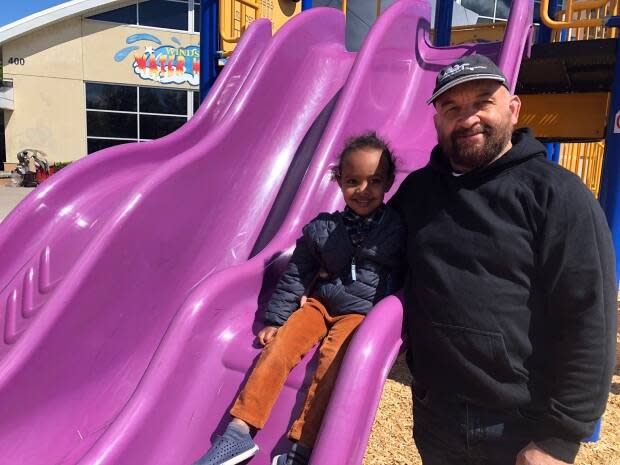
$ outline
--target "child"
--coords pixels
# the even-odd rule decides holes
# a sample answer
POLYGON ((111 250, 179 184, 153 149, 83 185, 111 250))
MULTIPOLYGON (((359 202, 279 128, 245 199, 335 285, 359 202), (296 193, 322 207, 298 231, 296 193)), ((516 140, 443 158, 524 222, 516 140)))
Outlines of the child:
POLYGON ((374 304, 400 286, 401 265, 404 255, 404 228, 397 214, 383 203, 385 193, 392 187, 395 173, 394 159, 387 145, 372 132, 349 141, 340 156, 339 165, 334 172, 346 204, 344 212, 322 213, 303 228, 303 236, 298 240, 289 264, 268 304, 265 319, 267 326, 258 333, 258 340, 265 347, 252 373, 230 412, 233 418, 223 435, 217 438, 212 447, 195 465, 233 465, 244 461, 256 454, 258 447, 253 441, 252 432, 263 427, 290 371, 316 343, 323 341, 319 350, 319 361, 300 416, 294 423, 288 437, 295 442, 290 452, 274 457, 272 465, 304 465, 308 462, 339 368, 352 335, 374 304), (308 292, 309 298, 302 297, 308 292))

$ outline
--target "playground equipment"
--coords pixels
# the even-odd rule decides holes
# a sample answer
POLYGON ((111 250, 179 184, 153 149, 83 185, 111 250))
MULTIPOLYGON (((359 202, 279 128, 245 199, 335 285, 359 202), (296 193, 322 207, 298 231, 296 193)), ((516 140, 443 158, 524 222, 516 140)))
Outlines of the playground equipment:
MULTIPOLYGON (((265 186, 279 188, 278 176, 291 161, 281 155, 290 151, 292 139, 309 131, 299 120, 314 121, 349 73, 352 55, 343 50, 343 15, 335 10, 314 9, 288 23, 261 55, 220 124, 192 147, 157 169, 115 205, 104 228, 100 228, 12 350, 6 352, 0 368, 0 413, 7 427, 0 429, 0 445, 12 463, 48 463, 60 460, 79 464, 191 463, 208 445, 207 431, 215 431, 258 350, 251 346, 256 313, 269 293, 303 224, 318 212, 342 206, 337 186, 329 181, 329 167, 347 137, 373 127, 391 142, 402 161, 398 182, 409 171, 424 165, 435 140, 430 108, 425 104, 439 69, 465 53, 484 53, 496 59, 511 82, 515 81, 531 22, 530 0, 515 1, 504 44, 480 44, 441 48, 428 45, 430 8, 424 0, 401 0, 384 13, 370 32, 341 93, 318 146, 311 144, 312 162, 296 166, 288 189, 281 189, 273 209, 275 192, 264 193, 265 186), (291 207, 282 223, 277 217, 282 205, 291 207), (256 231, 271 209, 263 233, 256 231), (241 265, 253 247, 258 254, 241 265), (201 173, 202 179, 192 182, 192 174, 201 173)), ((358 333, 346 359, 311 462, 315 464, 360 463, 385 377, 399 349, 402 308, 394 296, 381 303, 358 333)), ((268 463, 270 452, 283 450, 281 439, 299 397, 307 362, 296 368, 272 419, 256 438, 263 449, 253 463, 268 463)))
POLYGON ((611 91, 614 79, 614 67, 616 51, 615 29, 606 26, 606 18, 618 13, 618 1, 570 2, 566 4, 567 11, 555 11, 558 2, 541 4, 539 40, 533 47, 530 59, 523 62, 516 91, 521 98, 523 105, 519 124, 533 127, 537 137, 548 142, 549 157, 579 175, 594 194, 598 196, 601 179, 604 141, 606 136, 607 116, 611 91))
MULTIPOLYGON (((80 464, 129 464, 141 460, 149 463, 192 462, 209 446, 207 432, 220 432, 227 420, 225 413, 259 350, 250 344, 258 327, 256 317, 284 265, 302 225, 322 210, 331 210, 342 206, 337 186, 329 181, 329 169, 345 139, 351 135, 374 127, 390 141, 403 164, 396 183, 409 171, 423 165, 435 140, 430 108, 424 103, 433 86, 436 73, 444 65, 466 53, 485 53, 497 59, 510 80, 514 82, 531 22, 530 1, 515 1, 504 45, 490 44, 438 48, 428 45, 430 11, 425 1, 403 0, 387 10, 374 25, 362 48, 309 168, 282 226, 269 245, 249 261, 211 276, 194 289, 177 313, 149 368, 125 409, 80 464)), ((376 307, 356 335, 346 357, 311 460, 311 464, 360 464, 384 381, 401 345, 402 308, 398 298, 390 297, 376 307)), ((287 446, 283 436, 301 401, 299 394, 308 365, 307 360, 294 370, 265 428, 255 437, 262 450, 250 463, 267 464, 272 453, 281 452, 287 446)))
MULTIPOLYGON (((259 350, 251 345, 259 325, 256 318, 284 266, 301 226, 321 211, 342 207, 338 188, 329 180, 329 168, 347 137, 374 128, 392 144, 401 161, 397 185, 408 171, 424 165, 435 140, 431 109, 425 104, 438 70, 463 54, 482 53, 496 59, 511 84, 515 83, 533 19, 530 0, 514 0, 503 42, 440 47, 429 45, 430 9, 425 0, 400 0, 377 20, 358 55, 344 51, 344 17, 335 10, 315 9, 293 19, 270 41, 266 23, 253 20, 195 118, 174 134, 153 143, 112 148, 69 167, 20 204, 0 229, 1 283, 9 282, 2 295, 14 320, 3 322, 15 339, 0 351, 0 445, 9 463, 102 465, 190 463, 209 446, 208 433, 221 431, 226 422, 225 413, 259 350), (8 240, 26 231, 23 218, 36 218, 45 234, 31 239, 23 255, 9 256, 8 240), (145 179, 130 178, 129 171, 110 167, 102 160, 141 164, 145 179), (32 300, 29 292, 38 285, 44 292, 32 300), (107 169, 105 184, 97 175, 95 169, 107 169), (178 134, 193 135, 189 142, 178 134), (83 174, 88 181, 75 184, 83 174)), ((397 297, 388 297, 374 309, 356 335, 345 358, 311 461, 314 465, 360 464, 383 384, 401 345, 402 304, 397 297)), ((270 454, 285 450, 284 433, 299 407, 309 359, 294 370, 265 429, 256 438, 262 449, 251 463, 268 464, 270 454)))
POLYGON ((4 338, 0 347, 0 413, 5 419, 0 427, 0 440, 12 463, 42 464, 78 461, 120 411, 138 383, 178 307, 194 285, 219 269, 247 259, 257 242, 279 225, 278 209, 289 204, 331 110, 330 103, 343 84, 353 60, 344 47, 344 22, 337 10, 315 11, 287 24, 271 42, 267 21, 255 21, 240 44, 233 65, 213 88, 197 119, 161 141, 133 146, 118 147, 80 161, 53 177, 21 203, 3 223, 0 240, 2 255, 2 293, 4 338), (25 243, 21 251, 10 250, 18 237, 25 243))

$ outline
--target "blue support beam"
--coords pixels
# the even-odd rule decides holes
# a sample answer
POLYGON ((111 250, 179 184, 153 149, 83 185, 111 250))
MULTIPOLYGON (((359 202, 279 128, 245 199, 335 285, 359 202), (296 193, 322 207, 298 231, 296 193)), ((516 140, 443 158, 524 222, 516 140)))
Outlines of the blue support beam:
POLYGON ((561 147, 559 143, 546 143, 545 146, 546 146, 547 154, 547 159, 555 163, 559 163, 560 155, 560 147, 561 147))
POLYGON ((547 152, 547 156, 546 158, 551 161, 553 160, 553 155, 554 147, 553 149, 554 144, 552 143, 545 143, 546 150, 547 152))
MULTIPOLYGON (((540 22, 540 18, 538 18, 538 22, 540 23, 537 42, 542 43, 547 43, 551 42, 551 34, 552 30, 540 22)), ((558 8, 558 0, 549 0, 549 15, 552 19, 558 8)))
POLYGON ((614 80, 611 91, 611 102, 609 110, 605 143, 605 152, 599 200, 604 210, 611 230, 616 252, 616 266, 617 276, 620 276, 620 39, 616 39, 616 58, 614 74, 614 80))
POLYGON ((304 11, 312 8, 313 6, 313 1, 311 0, 302 0, 302 11, 304 11))
POLYGON ((436 3, 434 27, 435 35, 435 45, 440 46, 449 46, 450 44, 453 9, 454 0, 437 0, 436 3))
POLYGON ((217 76, 217 55, 219 43, 219 29, 218 16, 219 0, 202 0, 201 5, 200 51, 200 102, 204 100, 215 80, 217 76))

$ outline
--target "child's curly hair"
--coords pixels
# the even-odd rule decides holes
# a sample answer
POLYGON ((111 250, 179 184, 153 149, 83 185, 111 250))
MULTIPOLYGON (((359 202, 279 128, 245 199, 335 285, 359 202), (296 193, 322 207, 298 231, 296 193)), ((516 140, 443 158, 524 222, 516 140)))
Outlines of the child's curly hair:
POLYGON ((379 137, 375 131, 368 132, 348 139, 343 149, 338 158, 338 164, 332 168, 332 179, 337 180, 340 176, 343 162, 348 155, 358 150, 368 148, 381 150, 381 157, 387 162, 388 170, 388 179, 392 179, 395 175, 396 171, 396 160, 389 146, 383 139, 379 137))

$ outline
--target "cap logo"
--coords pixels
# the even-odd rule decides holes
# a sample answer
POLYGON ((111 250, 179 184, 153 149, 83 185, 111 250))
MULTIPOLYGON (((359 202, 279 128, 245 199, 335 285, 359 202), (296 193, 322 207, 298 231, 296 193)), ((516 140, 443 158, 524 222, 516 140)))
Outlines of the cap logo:
POLYGON ((479 65, 480 66, 472 66, 467 63, 461 64, 456 64, 447 68, 442 72, 440 78, 440 82, 451 76, 457 73, 461 72, 465 70, 471 71, 475 71, 477 69, 487 69, 487 67, 479 65))

